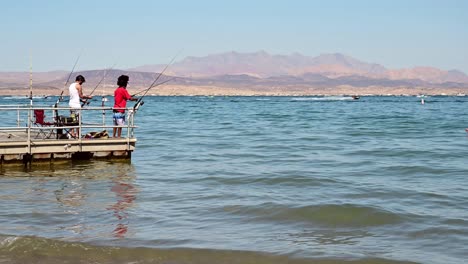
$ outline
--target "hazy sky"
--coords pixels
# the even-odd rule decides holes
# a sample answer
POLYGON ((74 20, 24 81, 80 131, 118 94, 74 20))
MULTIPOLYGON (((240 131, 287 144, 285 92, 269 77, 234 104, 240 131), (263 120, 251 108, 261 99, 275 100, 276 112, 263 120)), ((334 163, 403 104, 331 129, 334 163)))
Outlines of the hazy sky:
POLYGON ((72 1, 2 0, 0 22, 1 41, 0 58, 0 71, 28 71, 32 52, 33 71, 70 70, 79 53, 84 50, 78 66, 78 70, 105 68, 115 63, 120 69, 150 64, 166 64, 181 50, 178 60, 188 56, 200 56, 231 51, 252 52, 263 50, 271 54, 290 54, 296 52, 309 56, 339 52, 367 62, 379 63, 388 68, 404 68, 424 65, 437 67, 444 70, 458 69, 468 73, 468 1, 460 0, 316 0, 195 0, 191 1, 173 0, 168 1, 148 0, 106 0, 72 1))

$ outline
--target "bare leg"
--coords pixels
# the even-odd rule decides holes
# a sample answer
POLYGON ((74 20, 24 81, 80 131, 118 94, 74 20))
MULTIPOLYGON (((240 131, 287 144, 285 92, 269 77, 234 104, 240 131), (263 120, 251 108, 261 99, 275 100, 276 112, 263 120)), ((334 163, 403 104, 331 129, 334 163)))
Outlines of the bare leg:
POLYGON ((76 129, 72 128, 70 129, 68 134, 70 134, 67 136, 76 137, 75 130, 76 129))

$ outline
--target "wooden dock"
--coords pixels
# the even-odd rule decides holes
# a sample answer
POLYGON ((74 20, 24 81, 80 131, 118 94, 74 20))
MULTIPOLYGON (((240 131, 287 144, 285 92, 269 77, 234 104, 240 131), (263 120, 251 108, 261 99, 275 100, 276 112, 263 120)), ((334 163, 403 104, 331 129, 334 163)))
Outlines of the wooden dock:
MULTIPOLYGON (((127 126, 125 126, 127 133, 123 134, 124 138, 111 138, 107 137, 97 138, 87 138, 84 134, 77 138, 70 139, 66 137, 65 131, 71 128, 80 128, 80 131, 103 129, 101 128, 112 130, 113 126, 106 126, 104 118, 102 124, 86 125, 82 125, 81 118, 71 126, 67 126, 62 123, 47 127, 35 126, 32 113, 33 108, 26 109, 22 108, 17 112, 26 111, 26 114, 23 113, 23 120, 29 120, 26 126, 20 127, 20 120, 17 127, 0 127, 0 167, 17 164, 29 165, 43 163, 52 163, 57 161, 82 159, 131 159, 131 155, 135 148, 137 140, 133 135, 134 126, 132 116, 127 126)), ((100 113, 109 112, 108 116, 112 117, 112 108, 96 108, 100 113)), ((18 120, 21 119, 19 113, 18 120)))

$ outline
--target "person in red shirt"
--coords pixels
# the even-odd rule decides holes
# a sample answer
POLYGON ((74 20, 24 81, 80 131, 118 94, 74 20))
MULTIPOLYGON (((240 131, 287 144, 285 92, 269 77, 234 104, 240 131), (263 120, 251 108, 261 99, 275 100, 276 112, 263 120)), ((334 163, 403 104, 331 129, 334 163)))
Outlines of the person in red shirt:
POLYGON ((114 106, 113 115, 114 125, 120 127, 113 127, 113 137, 121 137, 122 127, 125 126, 125 111, 127 100, 135 101, 138 99, 131 96, 126 89, 129 79, 128 75, 120 75, 117 82, 118 88, 114 92, 114 106))

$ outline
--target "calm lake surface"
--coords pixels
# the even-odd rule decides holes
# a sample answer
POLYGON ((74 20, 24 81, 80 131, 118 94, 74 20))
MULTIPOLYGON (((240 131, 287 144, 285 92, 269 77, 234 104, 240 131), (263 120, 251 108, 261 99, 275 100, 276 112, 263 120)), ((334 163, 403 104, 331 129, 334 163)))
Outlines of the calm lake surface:
MULTIPOLYGON (((32 170, 0 168, 0 263, 349 263, 466 263, 468 256, 468 138, 465 129, 468 125, 468 97, 441 97, 425 97, 426 104, 422 105, 418 97, 361 97, 360 101, 345 97, 148 97, 136 117, 138 143, 130 163, 112 161, 71 162, 36 168, 32 170)), ((3 97, 0 104, 28 104, 28 99, 3 97)), ((51 98, 34 103, 51 106, 57 99, 51 98)), ((100 106, 100 98, 90 105, 100 106)), ((14 117, 9 116, 7 122, 14 122, 14 117)))

